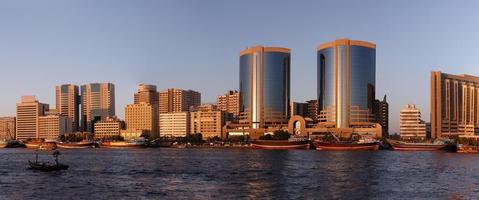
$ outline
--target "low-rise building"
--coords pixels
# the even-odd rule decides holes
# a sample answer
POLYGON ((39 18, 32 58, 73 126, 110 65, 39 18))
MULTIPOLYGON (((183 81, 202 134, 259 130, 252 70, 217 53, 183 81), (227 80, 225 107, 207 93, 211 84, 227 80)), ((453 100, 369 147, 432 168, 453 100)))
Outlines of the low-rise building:
POLYGON ((198 110, 200 111, 191 112, 190 127, 190 133, 201 133, 203 138, 214 138, 212 137, 226 138, 225 133, 223 133, 223 127, 228 119, 228 115, 225 111, 217 110, 198 110))
POLYGON ((160 114, 160 136, 163 137, 186 137, 190 132, 190 117, 189 112, 176 112, 174 113, 166 113, 160 114))
POLYGON ((115 117, 109 117, 105 119, 98 122, 94 124, 94 136, 96 139, 100 139, 118 136, 120 136, 121 131, 123 128, 124 124, 122 121, 115 117))
POLYGON ((39 125, 38 131, 39 138, 47 140, 58 140, 60 136, 65 134, 67 133, 71 133, 73 128, 72 125, 71 119, 65 116, 59 115, 48 115, 46 116, 40 116, 38 125, 39 125))

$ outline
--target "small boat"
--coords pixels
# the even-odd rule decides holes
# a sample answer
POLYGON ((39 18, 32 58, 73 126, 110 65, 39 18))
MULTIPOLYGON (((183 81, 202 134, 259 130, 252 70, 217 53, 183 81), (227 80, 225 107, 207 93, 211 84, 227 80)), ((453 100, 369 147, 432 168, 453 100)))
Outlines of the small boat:
POLYGON ((145 143, 143 142, 130 142, 120 141, 116 141, 114 142, 102 142, 100 145, 100 147, 105 148, 140 148, 145 147, 145 143))
POLYGON ((310 147, 310 142, 306 137, 305 139, 301 138, 302 139, 296 138, 291 138, 293 139, 285 140, 255 140, 251 142, 251 147, 257 149, 261 149, 282 150, 290 150, 305 149, 309 149, 310 147))
POLYGON ((66 142, 61 142, 57 143, 57 147, 59 148, 70 149, 78 149, 89 148, 93 148, 95 147, 95 143, 93 142, 84 141, 82 142, 70 142, 72 143, 66 142))
POLYGON ((8 141, 0 141, 0 148, 6 148, 8 145, 8 141))
POLYGON ((420 143, 413 143, 400 141, 396 140, 392 140, 388 139, 388 143, 392 146, 393 150, 402 151, 439 151, 444 150, 447 146, 448 145, 443 142, 427 143, 426 142, 420 143))
POLYGON ((47 172, 54 171, 66 170, 70 167, 68 165, 62 164, 58 162, 58 157, 60 154, 60 152, 56 150, 56 151, 53 152, 53 156, 55 160, 55 163, 45 162, 39 162, 38 159, 38 153, 36 154, 36 158, 34 162, 33 162, 29 160, 28 159, 29 169, 34 170, 43 171, 47 172))
POLYGON ((352 142, 348 141, 330 142, 321 142, 317 141, 312 143, 316 146, 316 150, 325 151, 363 151, 367 150, 371 151, 375 151, 379 150, 379 143, 377 142, 352 142))
POLYGON ((478 147, 476 146, 465 145, 461 144, 457 144, 457 148, 456 152, 459 153, 478 153, 479 151, 478 147))

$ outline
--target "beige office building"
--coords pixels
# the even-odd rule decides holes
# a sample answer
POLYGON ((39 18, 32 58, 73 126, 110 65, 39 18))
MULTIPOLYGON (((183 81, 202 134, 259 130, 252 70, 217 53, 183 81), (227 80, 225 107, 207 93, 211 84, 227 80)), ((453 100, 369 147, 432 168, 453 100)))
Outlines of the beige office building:
POLYGON ((108 137, 120 136, 121 130, 123 129, 124 123, 120 120, 115 117, 108 117, 105 119, 95 123, 94 126, 94 137, 97 139, 110 138, 108 137))
POLYGON ((45 116, 40 116, 39 119, 39 138, 47 140, 58 140, 60 136, 65 134, 68 133, 72 133, 72 123, 70 118, 66 116, 58 115, 49 115, 45 116))
POLYGON ((20 101, 16 106, 16 140, 24 140, 32 138, 39 138, 39 125, 38 127, 39 121, 39 117, 44 115, 47 110, 48 110, 49 106, 48 104, 43 104, 36 100, 35 96, 23 96, 20 101))
POLYGON ((468 75, 454 75, 443 73, 439 71, 432 71, 431 76, 431 138, 439 138, 457 136, 473 136, 479 134, 479 77, 468 75))
MULTIPOLYGON (((56 113, 68 117, 72 123, 73 131, 79 131, 79 124, 80 120, 79 116, 80 104, 79 87, 77 85, 69 84, 63 84, 65 85, 56 86, 55 90, 56 92, 56 113)), ((52 114, 54 113, 49 113, 52 114)))
POLYGON ((15 117, 0 117, 0 141, 12 140, 15 139, 15 117))
POLYGON ((400 111, 400 137, 403 139, 425 139, 426 137, 426 124, 425 122, 421 120, 421 113, 419 109, 414 105, 407 105, 407 107, 400 111))
POLYGON ((198 91, 188 90, 177 89, 171 88, 173 89, 168 89, 160 92, 159 107, 159 113, 161 114, 165 113, 178 112, 182 112, 189 111, 190 106, 196 106, 201 105, 201 95, 198 91))
POLYGON ((190 133, 190 116, 188 112, 177 112, 173 113, 166 113, 160 114, 160 136, 163 137, 186 137, 186 135, 190 133))
POLYGON ((159 136, 158 131, 158 127, 154 117, 156 111, 151 104, 142 102, 140 103, 127 105, 125 109, 125 121, 126 129, 130 131, 137 130, 143 130, 145 134, 146 134, 151 138, 156 138, 159 136))
POLYGON ((115 116, 115 91, 114 84, 110 83, 90 83, 92 84, 83 85, 81 86, 82 104, 82 127, 83 131, 90 132, 92 131, 92 126, 95 121, 99 121, 109 117, 115 116))
POLYGON ((239 116, 240 110, 240 101, 239 103, 240 96, 238 91, 229 91, 223 95, 221 95, 217 97, 217 101, 216 103, 219 110, 227 112, 233 114, 233 116, 236 120, 239 116))
POLYGON ((203 138, 212 138, 214 137, 225 138, 225 133, 223 133, 223 127, 228 119, 228 115, 225 111, 217 110, 200 110, 190 113, 190 133, 201 133, 203 138))

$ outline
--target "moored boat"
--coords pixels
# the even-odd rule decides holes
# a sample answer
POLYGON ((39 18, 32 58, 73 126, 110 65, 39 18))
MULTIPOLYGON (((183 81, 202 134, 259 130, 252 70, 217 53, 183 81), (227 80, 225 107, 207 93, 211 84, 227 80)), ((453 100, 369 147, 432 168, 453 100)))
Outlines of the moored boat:
POLYGON ((6 148, 8 146, 8 142, 6 141, 0 141, 0 148, 6 148))
POLYGON ((31 149, 48 150, 55 150, 57 147, 56 142, 50 141, 47 142, 43 141, 26 141, 24 143, 26 147, 31 149))
POLYGON ((317 150, 326 151, 363 151, 367 150, 371 151, 375 151, 379 150, 379 143, 377 142, 351 142, 347 141, 333 142, 321 142, 317 141, 319 142, 313 142, 317 150))
POLYGON ((102 142, 100 145, 100 147, 105 148, 140 148, 145 147, 145 143, 143 142, 131 142, 119 141, 115 141, 113 142, 102 142))
POLYGON ((391 146, 393 150, 402 151, 440 151, 445 149, 447 145, 448 144, 446 144, 442 142, 428 143, 424 142, 420 143, 413 143, 400 141, 396 140, 392 140, 388 139, 388 142, 391 146))
POLYGON ((308 149, 310 148, 310 144, 309 140, 256 140, 251 142, 251 146, 252 148, 261 149, 272 149, 285 150, 304 149, 308 149))
POLYGON ((477 146, 473 146, 467 145, 459 144, 458 143, 456 152, 459 153, 478 153, 479 151, 479 150, 477 146))
POLYGON ((56 144, 58 148, 73 149, 91 148, 93 148, 95 147, 95 143, 93 142, 70 142, 72 143, 66 142, 60 142, 56 144))

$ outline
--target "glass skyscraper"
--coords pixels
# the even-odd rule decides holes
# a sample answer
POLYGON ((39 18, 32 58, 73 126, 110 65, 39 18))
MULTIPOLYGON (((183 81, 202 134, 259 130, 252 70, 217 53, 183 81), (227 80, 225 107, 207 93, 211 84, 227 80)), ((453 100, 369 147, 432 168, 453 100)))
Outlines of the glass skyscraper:
POLYGON ((290 95, 290 50, 286 48, 256 46, 241 51, 240 56, 240 123, 250 124, 252 129, 263 128, 277 124, 282 124, 287 123, 290 115, 289 111, 290 95))
POLYGON ((317 81, 319 108, 319 121, 326 126, 334 128, 350 128, 356 126, 360 126, 369 124, 374 121, 374 117, 372 113, 375 99, 375 77, 376 65, 375 61, 376 53, 376 45, 372 43, 368 42, 345 39, 338 40, 320 45, 317 49, 317 72, 318 77, 317 81))

